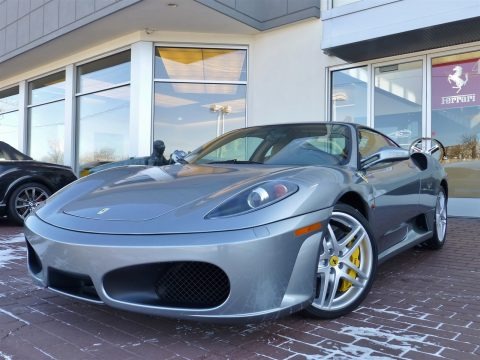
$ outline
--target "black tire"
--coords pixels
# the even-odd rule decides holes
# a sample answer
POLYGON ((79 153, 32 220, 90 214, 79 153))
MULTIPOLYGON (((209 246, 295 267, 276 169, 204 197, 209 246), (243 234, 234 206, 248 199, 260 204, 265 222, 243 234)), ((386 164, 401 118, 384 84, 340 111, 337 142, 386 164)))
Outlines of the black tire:
POLYGON ((374 281, 378 259, 377 246, 368 222, 362 214, 351 206, 343 204, 338 204, 334 208, 328 227, 325 231, 317 271, 317 293, 311 305, 304 310, 308 315, 321 319, 333 319, 349 313, 359 306, 368 294, 374 281), (354 236, 346 235, 355 232, 354 236), (352 265, 356 267, 357 271, 353 270, 352 265), (338 245, 343 243, 343 247, 338 245), (345 241, 336 241, 340 239, 345 241))
POLYGON ((12 193, 8 202, 8 217, 19 225, 23 225, 25 218, 37 207, 39 203, 47 199, 51 195, 51 191, 45 186, 43 184, 31 182, 19 185, 12 193))
POLYGON ((446 239, 447 223, 448 225, 447 216, 447 207, 448 199, 445 191, 443 187, 440 187, 437 196, 434 219, 433 224, 433 233, 432 237, 424 242, 423 244, 427 247, 434 250, 439 250, 444 246, 446 239))

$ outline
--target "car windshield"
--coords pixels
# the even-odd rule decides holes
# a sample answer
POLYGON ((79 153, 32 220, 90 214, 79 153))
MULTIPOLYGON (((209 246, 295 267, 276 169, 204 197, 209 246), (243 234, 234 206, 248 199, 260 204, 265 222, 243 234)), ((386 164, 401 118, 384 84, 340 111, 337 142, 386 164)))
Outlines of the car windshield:
POLYGON ((348 126, 340 124, 298 124, 263 126, 242 129, 230 132, 201 147, 188 155, 185 159, 188 163, 201 164, 216 164, 223 163, 281 165, 341 165, 347 162, 351 150, 351 145, 348 126))

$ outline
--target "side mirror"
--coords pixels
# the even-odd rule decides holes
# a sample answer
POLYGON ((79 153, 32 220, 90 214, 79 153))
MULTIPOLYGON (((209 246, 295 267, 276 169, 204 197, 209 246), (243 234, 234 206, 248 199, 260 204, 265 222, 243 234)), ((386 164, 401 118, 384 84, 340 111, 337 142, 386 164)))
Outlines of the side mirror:
POLYGON ((361 169, 365 170, 371 167, 380 163, 406 160, 410 158, 410 152, 406 149, 395 147, 385 147, 372 154, 366 158, 361 160, 361 169))

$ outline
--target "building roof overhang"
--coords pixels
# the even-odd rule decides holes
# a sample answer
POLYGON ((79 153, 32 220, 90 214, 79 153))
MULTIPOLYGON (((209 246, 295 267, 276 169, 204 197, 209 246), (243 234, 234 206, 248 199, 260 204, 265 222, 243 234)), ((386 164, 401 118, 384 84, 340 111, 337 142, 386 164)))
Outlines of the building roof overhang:
POLYGON ((467 19, 460 20, 393 34, 335 46, 322 48, 324 52, 329 55, 334 56, 351 63, 358 62, 416 52, 456 45, 480 41, 480 17, 475 17, 467 19))
POLYGON ((145 37, 155 40, 159 38, 158 33, 211 34, 236 35, 251 35, 259 33, 257 29, 195 1, 187 0, 131 0, 129 6, 121 9, 105 16, 95 16, 74 23, 28 44, 0 57, 0 81, 13 77, 30 69, 39 67, 73 55, 132 34, 143 33, 145 37))

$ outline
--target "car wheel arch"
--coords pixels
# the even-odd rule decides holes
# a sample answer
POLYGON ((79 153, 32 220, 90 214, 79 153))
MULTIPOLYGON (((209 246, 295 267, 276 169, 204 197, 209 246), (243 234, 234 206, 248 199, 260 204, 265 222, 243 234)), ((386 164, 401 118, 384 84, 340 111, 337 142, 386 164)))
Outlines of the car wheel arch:
POLYGON ((336 203, 340 203, 348 205, 354 208, 358 211, 364 216, 366 220, 369 220, 369 212, 368 210, 369 208, 367 204, 364 200, 361 195, 356 192, 352 191, 350 191, 341 195, 338 199, 336 203))
POLYGON ((55 191, 49 182, 42 178, 37 176, 30 176, 26 175, 21 177, 15 181, 11 183, 6 192, 6 193, 5 199, 7 204, 10 200, 10 198, 14 192, 18 187, 28 183, 37 183, 44 186, 53 194, 55 191))
POLYGON ((440 186, 444 189, 445 193, 445 195, 447 198, 448 200, 449 193, 448 184, 446 180, 444 179, 440 182, 440 186))
POLYGON ((46 185, 38 181, 34 181, 30 178, 26 178, 31 180, 29 181, 17 183, 15 187, 12 188, 7 201, 7 217, 20 226, 23 225, 26 218, 40 203, 52 195, 53 191, 46 185))

